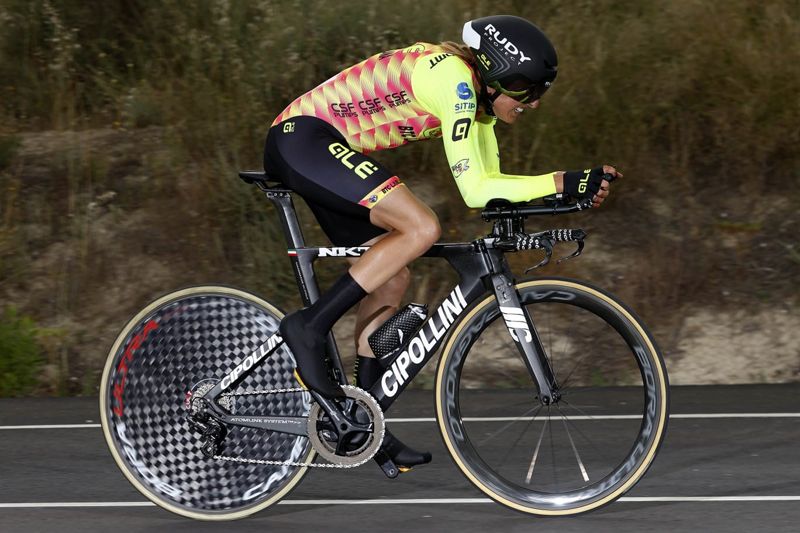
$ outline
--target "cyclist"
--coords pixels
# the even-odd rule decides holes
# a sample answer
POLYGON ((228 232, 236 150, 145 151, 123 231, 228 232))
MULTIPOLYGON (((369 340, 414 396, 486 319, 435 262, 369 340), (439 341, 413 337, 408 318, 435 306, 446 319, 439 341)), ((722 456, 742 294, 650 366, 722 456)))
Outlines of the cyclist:
MULTIPOLYGON (((604 174, 622 175, 609 165, 580 171, 553 171, 533 177, 500 173, 498 147, 493 128, 497 119, 512 125, 527 109, 535 109, 557 75, 557 53, 545 34, 531 22, 515 16, 491 16, 468 21, 463 28, 463 45, 451 42, 437 44, 421 43, 380 53, 346 69, 294 100, 274 121, 266 139, 264 168, 304 198, 335 246, 372 246, 312 306, 286 316, 279 328, 294 355, 301 384, 330 398, 343 396, 340 386, 331 381, 324 359, 324 339, 334 323, 359 301, 356 324, 356 384, 368 390, 382 372, 367 342, 367 336, 395 312, 410 281, 407 265, 437 241, 441 233, 436 215, 395 174, 366 154, 440 136, 453 176, 467 206, 481 208, 491 199, 500 198, 515 202, 527 201, 563 191, 578 199, 591 198, 597 208, 609 194, 604 174)), ((411 450, 387 431, 383 448, 401 470, 430 461, 430 453, 411 450)))

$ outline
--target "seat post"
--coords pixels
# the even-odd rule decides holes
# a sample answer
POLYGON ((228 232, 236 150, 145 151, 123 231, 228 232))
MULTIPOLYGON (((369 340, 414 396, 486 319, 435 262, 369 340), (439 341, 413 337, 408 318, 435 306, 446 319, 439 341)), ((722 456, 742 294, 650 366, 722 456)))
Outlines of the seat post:
MULTIPOLYGON (((286 239, 288 245, 295 250, 305 248, 305 243, 290 191, 285 189, 276 189, 262 188, 268 198, 276 207, 286 239)), ((290 257, 304 307, 306 307, 318 300, 320 293, 312 262, 308 255, 299 253, 290 257)), ((348 384, 347 377, 335 340, 332 329, 326 336, 326 353, 333 365, 335 377, 340 384, 344 385, 348 384)))
MULTIPOLYGON (((300 249, 305 247, 305 242, 290 192, 285 189, 266 189, 265 193, 267 197, 276 207, 288 246, 293 249, 300 249)), ((319 288, 311 261, 305 255, 299 254, 295 256, 291 256, 291 260, 303 303, 304 306, 309 306, 319 298, 319 288)))

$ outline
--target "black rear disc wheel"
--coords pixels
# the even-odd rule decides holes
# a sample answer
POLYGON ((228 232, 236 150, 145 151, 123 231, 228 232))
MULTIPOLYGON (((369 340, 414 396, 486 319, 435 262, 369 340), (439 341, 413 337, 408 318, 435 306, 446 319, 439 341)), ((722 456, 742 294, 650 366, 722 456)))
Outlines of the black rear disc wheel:
MULTIPOLYGON (((277 331, 283 313, 268 302, 246 292, 222 286, 200 286, 169 293, 147 306, 126 325, 110 350, 101 380, 100 413, 105 437, 115 461, 132 485, 157 505, 184 516, 206 520, 226 520, 242 518, 279 501, 300 481, 308 468, 295 466, 250 464, 213 459, 202 452, 203 438, 188 421, 193 396, 207 390, 277 331)), ((309 464, 315 455, 307 437, 240 427, 229 427, 219 449, 220 455, 309 464)), ((222 407, 237 414, 285 416, 306 416, 310 408, 311 396, 303 391, 239 396, 220 400, 222 407)), ((295 362, 287 347, 282 346, 257 366, 234 390, 240 392, 298 388, 293 373, 295 362)))

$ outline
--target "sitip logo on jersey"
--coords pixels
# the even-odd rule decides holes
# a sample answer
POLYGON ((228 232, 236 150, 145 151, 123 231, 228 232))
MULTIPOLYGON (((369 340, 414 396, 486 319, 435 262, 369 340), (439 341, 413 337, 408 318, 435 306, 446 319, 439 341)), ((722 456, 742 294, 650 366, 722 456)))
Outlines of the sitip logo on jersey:
POLYGON ((460 99, 464 100, 468 100, 472 98, 473 93, 467 82, 462 82, 457 85, 457 94, 460 99))

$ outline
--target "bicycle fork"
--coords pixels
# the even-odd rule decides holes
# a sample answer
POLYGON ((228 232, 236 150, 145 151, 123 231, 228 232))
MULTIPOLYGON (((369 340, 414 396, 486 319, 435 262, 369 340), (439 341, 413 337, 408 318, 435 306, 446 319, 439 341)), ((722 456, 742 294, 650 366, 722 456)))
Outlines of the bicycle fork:
POLYGON ((556 402, 560 399, 559 388, 552 368, 538 334, 527 311, 521 304, 513 281, 507 274, 498 273, 491 276, 492 285, 503 319, 510 334, 515 343, 524 362, 538 389, 540 401, 546 406, 556 402))

